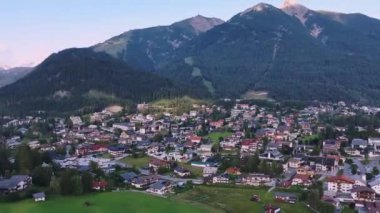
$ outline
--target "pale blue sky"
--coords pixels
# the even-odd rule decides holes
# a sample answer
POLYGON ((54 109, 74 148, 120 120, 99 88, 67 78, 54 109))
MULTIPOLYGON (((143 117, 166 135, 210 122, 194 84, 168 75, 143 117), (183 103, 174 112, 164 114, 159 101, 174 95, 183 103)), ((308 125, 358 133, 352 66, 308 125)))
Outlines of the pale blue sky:
MULTIPOLYGON (((260 1, 254 0, 0 0, 0 65, 17 66, 32 63, 38 63, 52 53, 70 47, 86 47, 103 41, 130 29, 141 28, 158 25, 167 25, 180 20, 200 14, 205 16, 221 18, 227 20, 234 15, 260 2, 264 2, 280 7, 284 0, 264 0, 260 1)), ((348 13, 359 12, 373 17, 380 18, 380 0, 299 0, 300 3, 312 9, 344 12, 348 13)))

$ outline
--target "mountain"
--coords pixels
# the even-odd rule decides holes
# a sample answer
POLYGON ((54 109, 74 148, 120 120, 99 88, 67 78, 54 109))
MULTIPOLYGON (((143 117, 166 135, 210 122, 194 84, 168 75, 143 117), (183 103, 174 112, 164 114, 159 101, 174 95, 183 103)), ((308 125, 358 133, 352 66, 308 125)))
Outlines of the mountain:
POLYGON ((96 53, 89 49, 69 49, 50 56, 43 62, 35 68, 33 72, 15 83, 0 89, 0 108, 4 112, 10 111, 15 112, 28 112, 36 110, 58 111, 59 112, 69 111, 91 107, 101 107, 113 101, 120 101, 125 100, 136 101, 150 101, 159 98, 168 98, 181 95, 184 91, 178 86, 169 80, 158 76, 152 73, 143 72, 132 69, 123 62, 113 58, 104 53, 96 53))
POLYGON ((34 110, 39 109, 63 111, 72 110, 89 106, 101 106, 114 100, 148 101, 164 97, 171 97, 184 95, 219 98, 223 97, 238 98, 259 92, 279 101, 341 101, 380 104, 380 59, 380 21, 361 14, 347 14, 312 10, 293 1, 287 1, 281 9, 262 2, 241 12, 225 22, 218 19, 198 16, 169 25, 129 31, 91 47, 82 49, 70 49, 50 56, 31 73, 17 82, 0 89, 0 110, 4 109, 34 110))
POLYGON ((144 29, 132 30, 110 39, 102 43, 96 45, 92 48, 98 52, 105 52, 130 64, 133 68, 150 71, 156 70, 157 65, 171 57, 173 51, 179 48, 185 43, 190 41, 199 35, 223 23, 222 20, 214 18, 207 18, 199 15, 176 23, 169 26, 161 26, 144 29))
POLYGON ((6 85, 11 84, 24 77, 28 74, 34 69, 30 67, 23 67, 7 68, 3 67, 5 68, 0 68, 0 88, 6 86, 6 85))
POLYGON ((380 97, 379 70, 380 44, 380 33, 379 29, 380 21, 360 14, 345 14, 311 10, 299 4, 287 4, 281 9, 267 4, 261 3, 236 15, 226 22, 200 35, 176 50, 170 60, 160 64, 157 72, 177 81, 190 82, 205 87, 216 97, 238 97, 250 91, 268 91, 270 97, 280 100, 310 101, 314 100, 327 101, 336 101, 341 100, 366 103, 379 103, 376 97, 380 97))

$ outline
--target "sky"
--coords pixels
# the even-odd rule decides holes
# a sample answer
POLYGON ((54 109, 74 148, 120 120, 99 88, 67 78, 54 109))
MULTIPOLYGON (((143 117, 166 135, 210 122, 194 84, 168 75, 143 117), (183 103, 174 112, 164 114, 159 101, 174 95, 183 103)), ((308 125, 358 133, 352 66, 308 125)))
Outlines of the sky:
MULTIPOLYGON (((279 7, 283 4, 283 0, 154 0, 0 0, 0 66, 29 66, 38 64, 51 54, 70 47, 88 47, 120 34, 131 29, 142 28, 160 25, 167 25, 199 14, 204 16, 221 18, 227 20, 236 14, 260 2, 264 2, 279 7)), ((324 10, 348 13, 359 12, 380 19, 380 0, 300 0, 297 2, 315 10, 324 10)))

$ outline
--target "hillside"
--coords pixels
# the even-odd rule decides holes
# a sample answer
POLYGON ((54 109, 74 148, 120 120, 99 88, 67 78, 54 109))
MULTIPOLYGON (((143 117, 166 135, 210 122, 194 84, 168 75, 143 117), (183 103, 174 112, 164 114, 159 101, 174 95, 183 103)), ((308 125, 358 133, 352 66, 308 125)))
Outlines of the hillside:
POLYGON ((180 21, 168 26, 160 26, 143 29, 131 30, 92 47, 96 52, 105 52, 128 63, 134 68, 149 71, 155 71, 158 64, 171 58, 173 51, 181 47, 185 43, 190 41, 202 33, 206 32, 214 27, 223 23, 222 20, 214 18, 208 18, 199 15, 182 21, 180 21))
POLYGON ((27 67, 14 67, 16 68, 2 69, 0 67, 0 88, 13 83, 20 79, 24 77, 33 70, 33 68, 27 67))
POLYGON ((96 53, 89 49, 69 49, 49 56, 45 61, 35 68, 33 72, 21 80, 13 84, 0 89, 0 101, 2 111, 16 111, 27 112, 37 110, 57 111, 59 112, 79 109, 85 107, 100 107, 110 102, 118 100, 128 100, 137 102, 142 101, 150 101, 162 98, 168 98, 175 97, 183 94, 184 90, 169 80, 151 73, 147 73, 133 70, 124 63, 103 53, 96 53))
POLYGON ((176 51, 174 59, 161 64, 159 71, 162 75, 179 81, 183 80, 210 88, 215 97, 238 97, 249 91, 268 91, 270 97, 277 100, 326 101, 337 101, 341 100, 366 103, 379 103, 375 97, 380 97, 379 72, 380 41, 378 28, 380 21, 359 14, 341 14, 313 11, 301 5, 293 5, 280 9, 267 4, 261 3, 238 14, 226 22, 206 32, 176 51))

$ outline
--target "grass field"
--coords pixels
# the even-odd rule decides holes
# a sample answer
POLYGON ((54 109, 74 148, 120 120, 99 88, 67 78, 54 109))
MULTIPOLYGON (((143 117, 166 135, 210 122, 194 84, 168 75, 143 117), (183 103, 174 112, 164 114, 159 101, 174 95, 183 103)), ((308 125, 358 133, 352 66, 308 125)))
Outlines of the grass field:
POLYGON ((188 170, 196 177, 202 177, 203 175, 203 168, 191 166, 190 164, 182 163, 180 163, 180 166, 188 170))
POLYGON ((149 160, 151 159, 147 156, 143 157, 137 158, 128 157, 121 160, 122 162, 132 165, 134 165, 136 168, 145 167, 149 165, 149 160))
POLYGON ((162 198, 135 192, 110 192, 106 193, 95 194, 77 197, 57 197, 49 199, 45 202, 41 203, 35 203, 32 199, 14 203, 0 203, 0 213, 78 213, 76 212, 85 213, 106 213, 110 212, 115 213, 123 212, 144 213, 148 212, 153 213, 158 212, 173 213, 182 212, 180 213, 207 212, 214 212, 200 204, 193 204, 171 199, 162 198), (92 203, 88 207, 84 205, 85 201, 92 203))
POLYGON ((231 188, 224 187, 206 186, 197 186, 196 188, 190 191, 184 193, 177 196, 177 199, 182 200, 186 200, 190 201, 194 203, 200 203, 219 209, 223 210, 227 212, 253 212, 251 213, 263 212, 265 204, 273 204, 277 205, 281 207, 281 212, 288 213, 306 213, 310 212, 308 208, 304 205, 300 203, 294 204, 278 203, 274 201, 273 194, 268 192, 264 189, 231 188), (250 201, 250 198, 254 195, 260 195, 261 201, 257 203, 250 201))
POLYGON ((205 138, 209 138, 212 142, 219 142, 219 138, 221 137, 225 138, 230 136, 234 133, 226 131, 225 131, 223 132, 213 132, 207 135, 205 138))

